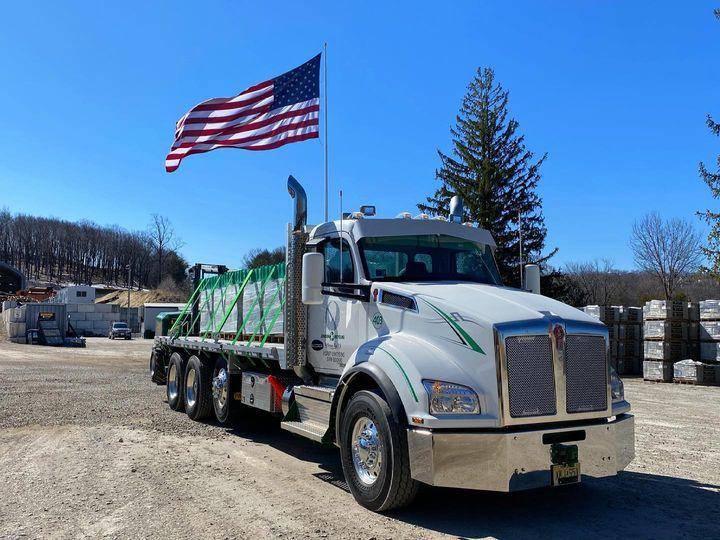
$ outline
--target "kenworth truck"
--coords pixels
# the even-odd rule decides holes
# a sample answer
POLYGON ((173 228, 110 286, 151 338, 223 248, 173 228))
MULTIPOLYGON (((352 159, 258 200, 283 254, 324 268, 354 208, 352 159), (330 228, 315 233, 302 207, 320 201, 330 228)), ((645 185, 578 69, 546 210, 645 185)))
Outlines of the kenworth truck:
POLYGON ((494 258, 495 243, 489 232, 462 222, 462 201, 454 197, 448 220, 403 214, 393 219, 375 219, 373 206, 317 226, 307 226, 307 200, 303 187, 291 175, 287 188, 294 201, 294 220, 288 227, 285 264, 204 278, 166 335, 156 336, 151 361, 152 380, 167 387, 168 406, 198 420, 214 415, 218 422, 242 421, 242 410, 262 409, 286 431, 339 448, 345 479, 356 501, 375 512, 410 504, 420 484, 504 492, 577 483, 584 477, 608 477, 625 468, 634 457, 634 420, 621 383, 608 361, 608 332, 605 326, 581 311, 539 294, 539 278, 528 277, 532 292, 502 285, 494 258), (252 303, 247 296, 241 311, 238 306, 251 283, 257 292, 252 303), (223 312, 208 306, 222 300, 223 312), (273 295, 266 293, 270 282, 275 283, 273 295))

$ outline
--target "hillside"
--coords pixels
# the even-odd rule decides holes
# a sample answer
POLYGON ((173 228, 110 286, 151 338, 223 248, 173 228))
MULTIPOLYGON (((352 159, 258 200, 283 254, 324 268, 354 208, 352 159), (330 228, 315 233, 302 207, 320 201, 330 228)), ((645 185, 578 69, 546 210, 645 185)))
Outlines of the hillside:
MULTIPOLYGON (((185 302, 187 299, 185 294, 176 291, 158 290, 130 291, 130 307, 142 307, 145 303, 162 302, 185 302)), ((122 307, 128 307, 128 291, 119 290, 107 294, 96 299, 96 303, 112 304, 116 304, 122 307)))

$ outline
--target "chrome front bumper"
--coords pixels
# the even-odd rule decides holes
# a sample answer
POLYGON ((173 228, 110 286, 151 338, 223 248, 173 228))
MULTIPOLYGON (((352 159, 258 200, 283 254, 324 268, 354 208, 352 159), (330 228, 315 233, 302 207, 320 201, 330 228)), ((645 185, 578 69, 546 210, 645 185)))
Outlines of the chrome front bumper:
POLYGON ((542 487, 551 485, 551 445, 556 442, 578 446, 580 468, 583 477, 601 477, 612 476, 627 466, 634 457, 634 416, 624 413, 608 423, 583 425, 553 429, 539 429, 496 432, 468 432, 458 431, 448 432, 417 429, 408 429, 408 440, 412 478, 427 484, 438 486, 507 492, 542 487))

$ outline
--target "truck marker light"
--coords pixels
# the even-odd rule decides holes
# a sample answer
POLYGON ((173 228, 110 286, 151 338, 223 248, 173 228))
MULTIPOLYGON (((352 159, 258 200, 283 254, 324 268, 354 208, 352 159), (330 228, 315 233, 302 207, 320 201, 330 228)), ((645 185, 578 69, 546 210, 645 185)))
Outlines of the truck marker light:
POLYGON ((414 424, 418 424, 420 425, 424 424, 424 419, 420 417, 414 416, 411 419, 414 424))

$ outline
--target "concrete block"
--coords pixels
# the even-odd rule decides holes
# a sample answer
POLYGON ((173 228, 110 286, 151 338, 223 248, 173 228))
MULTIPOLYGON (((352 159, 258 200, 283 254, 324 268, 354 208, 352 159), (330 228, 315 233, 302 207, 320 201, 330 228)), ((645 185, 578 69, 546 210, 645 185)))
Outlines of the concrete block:
POLYGON ((105 313, 101 314, 101 320, 102 320, 110 322, 114 322, 122 320, 122 318, 116 313, 105 313))
POLYGON ((93 322, 91 321, 83 320, 81 321, 77 321, 77 323, 72 325, 77 329, 75 330, 91 330, 92 328, 93 322))
POLYGON ((25 339, 27 326, 24 322, 12 322, 7 324, 7 333, 9 338, 20 338, 25 339))
POLYGON ((110 325, 111 324, 106 321, 105 321, 99 320, 101 321, 93 321, 93 330, 97 332, 102 333, 104 334, 109 332, 110 325))
POLYGON ((91 321, 98 321, 103 319, 103 313, 89 312, 85 314, 86 320, 91 321))
POLYGON ((112 310, 113 304, 95 304, 95 312, 100 313, 108 313, 112 312, 112 310))
POLYGON ((78 304, 67 304, 67 312, 69 313, 78 312, 78 304))
POLYGON ((74 312, 70 312, 69 314, 68 312, 68 317, 71 322, 79 321, 83 321, 86 320, 86 313, 74 312))
POLYGON ((95 311, 95 304, 76 304, 79 312, 90 313, 95 311))

